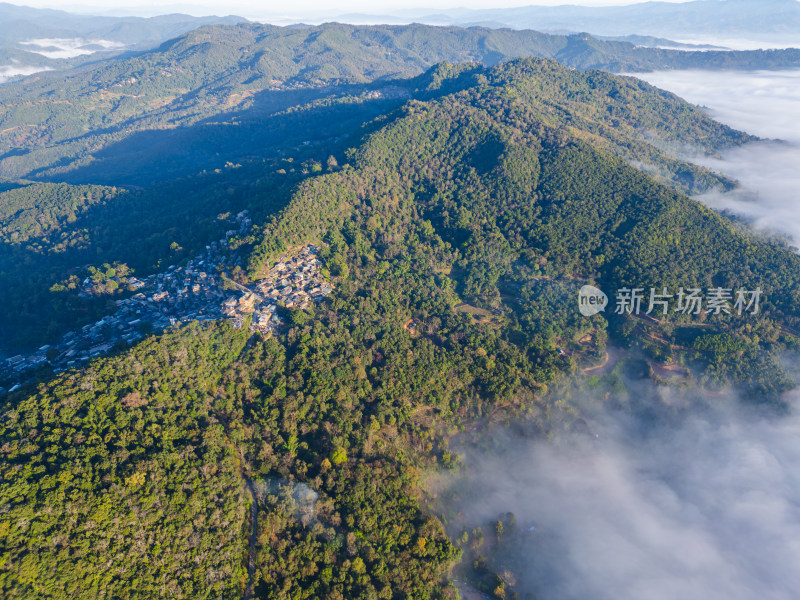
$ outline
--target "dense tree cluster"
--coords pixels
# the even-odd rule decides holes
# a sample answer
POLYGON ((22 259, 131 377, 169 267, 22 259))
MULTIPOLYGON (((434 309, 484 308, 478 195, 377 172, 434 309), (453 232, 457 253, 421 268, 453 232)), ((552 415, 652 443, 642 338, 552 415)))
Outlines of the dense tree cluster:
MULTIPOLYGON (((530 410, 546 416, 552 386, 604 351, 607 340, 644 352, 642 371, 671 360, 696 368, 709 386, 731 381, 775 394, 788 385, 777 358, 793 341, 800 314, 800 259, 779 243, 753 238, 730 221, 626 163, 643 143, 633 133, 642 126, 677 137, 705 130, 710 147, 743 140, 733 131, 712 127, 692 110, 664 110, 676 100, 662 95, 629 110, 619 96, 647 94, 628 80, 593 73, 573 74, 549 61, 521 60, 490 70, 444 65, 419 81, 418 97, 366 126, 352 151, 325 161, 256 163, 221 174, 124 193, 114 199, 135 222, 125 225, 108 211, 90 234, 108 244, 99 278, 118 260, 135 267, 169 257, 171 240, 191 250, 217 234, 229 209, 251 207, 260 226, 232 243, 248 259, 247 274, 256 279, 287 249, 313 241, 336 290, 311 310, 285 311, 286 327, 268 340, 222 324, 185 326, 36 385, 31 383, 3 398, 0 439, 0 588, 4 597, 235 598, 250 588, 257 598, 453 598, 446 575, 460 554, 426 506, 422 484, 425 470, 458 466, 448 441, 460 430, 530 410), (766 291, 760 315, 642 317, 608 314, 588 319, 577 313, 577 290, 586 282, 613 289, 620 286, 760 287, 766 291), (118 222, 127 234, 117 240, 99 225, 118 222), (191 198, 179 195, 190 184, 191 198)), ((504 597, 503 581, 487 576, 494 597, 504 597)), ((497 539, 514 526, 508 518, 494 525, 497 539)))

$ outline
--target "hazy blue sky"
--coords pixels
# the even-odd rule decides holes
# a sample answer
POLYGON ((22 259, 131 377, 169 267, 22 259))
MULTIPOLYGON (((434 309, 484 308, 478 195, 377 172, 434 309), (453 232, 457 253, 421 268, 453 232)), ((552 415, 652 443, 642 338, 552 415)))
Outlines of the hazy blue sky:
MULTIPOLYGON (((37 0, 20 1, 16 0, 14 4, 46 8, 55 8, 84 13, 137 14, 162 14, 170 12, 181 12, 198 15, 209 14, 237 14, 245 17, 275 14, 365 12, 376 13, 413 8, 494 8, 531 5, 579 4, 589 6, 599 6, 633 4, 640 0, 504 0, 494 2, 487 0, 388 0, 382 3, 371 0, 295 0, 288 2, 245 0, 196 0, 188 2, 159 2, 152 0, 124 0, 116 2, 97 0, 37 0)), ((687 0, 661 0, 669 2, 679 2, 687 0)))

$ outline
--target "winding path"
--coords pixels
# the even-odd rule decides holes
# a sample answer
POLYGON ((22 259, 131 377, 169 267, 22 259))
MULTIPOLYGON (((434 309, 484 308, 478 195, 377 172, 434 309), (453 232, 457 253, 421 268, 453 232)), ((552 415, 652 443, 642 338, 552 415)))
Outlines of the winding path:
POLYGON ((582 373, 586 374, 596 370, 604 368, 608 364, 609 358, 609 352, 606 351, 602 363, 589 367, 582 369, 582 373))

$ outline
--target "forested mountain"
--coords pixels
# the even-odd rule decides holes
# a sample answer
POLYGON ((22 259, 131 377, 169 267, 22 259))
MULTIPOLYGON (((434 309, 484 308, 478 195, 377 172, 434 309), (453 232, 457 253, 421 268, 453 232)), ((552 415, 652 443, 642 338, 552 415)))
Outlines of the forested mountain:
POLYGON ((43 73, 0 87, 3 110, 0 121, 0 176, 56 178, 90 161, 92 156, 112 144, 128 139, 133 132, 172 129, 255 107, 267 114, 298 104, 298 90, 310 93, 305 99, 331 95, 328 86, 337 85, 338 93, 360 93, 360 87, 349 91, 341 86, 416 76, 435 63, 473 61, 491 66, 509 58, 531 55, 549 57, 579 69, 600 68, 617 72, 671 68, 784 68, 800 65, 800 50, 737 52, 685 52, 636 47, 624 42, 601 41, 587 35, 557 36, 528 31, 440 28, 420 25, 402 26, 358 26, 328 24, 317 27, 277 27, 266 25, 242 24, 198 29, 166 43, 153 51, 87 64, 65 73, 43 73))
MULTIPOLYGON (((394 258, 413 256, 413 250, 401 240, 424 238, 423 247, 436 247, 441 256, 428 259, 430 268, 450 273, 454 292, 468 304, 514 312, 529 336, 538 317, 544 327, 569 316, 543 318, 536 296, 543 281, 594 282, 612 289, 630 285, 676 289, 694 279, 703 290, 716 285, 782 289, 781 296, 767 312, 780 321, 796 327, 800 289, 795 271, 799 258, 781 246, 750 239, 730 222, 625 163, 606 149, 613 148, 613 136, 597 132, 595 137, 580 129, 576 109, 569 128, 550 114, 551 104, 540 102, 544 86, 558 98, 558 82, 567 89, 590 82, 611 104, 618 91, 593 80, 594 75, 572 72, 551 61, 519 59, 477 75, 475 85, 431 102, 410 102, 355 152, 347 172, 309 180, 281 215, 266 225, 250 259, 250 273, 253 277, 288 244, 322 237, 333 226, 358 245, 362 264, 380 260, 379 250, 394 258), (403 211, 414 232, 387 233, 387 223, 403 220, 403 211), (361 207, 341 202, 342 197, 361 200, 361 207), (363 190, 353 198, 352 187, 363 190), (388 195, 380 191, 382 186, 392 190, 388 195), (748 253, 755 257, 755 263, 745 259, 748 253)), ((744 365, 758 353, 753 347, 739 367, 733 357, 714 366, 737 378, 749 379, 744 365)), ((680 347, 683 315, 659 334, 680 347)), ((565 340, 545 334, 530 341, 537 347, 565 340)), ((617 334, 627 337, 633 329, 612 319, 610 324, 621 326, 617 334)), ((621 81, 603 74, 605 85, 621 81)), ((633 115, 644 115, 629 99, 633 115)), ((621 114, 617 129, 625 130, 621 114)))
MULTIPOLYGON (((287 203, 297 179, 334 156, 343 162, 345 151, 379 123, 412 97, 424 101, 476 85, 491 73, 477 64, 441 65, 418 77, 370 84, 336 86, 326 90, 264 91, 253 95, 248 106, 191 124, 196 117, 185 117, 180 127, 141 132, 121 140, 92 155, 74 156, 73 151, 128 134, 127 130, 76 136, 76 106, 94 96, 87 91, 61 107, 52 103, 40 104, 48 124, 54 111, 64 110, 59 117, 68 129, 46 134, 35 144, 15 138, 22 147, 9 150, 2 163, 30 168, 38 159, 59 161, 48 177, 60 182, 10 181, 2 192, 0 278, 7 290, 7 310, 0 317, 4 350, 44 345, 61 330, 93 321, 106 302, 50 292, 50 288, 89 265, 122 262, 144 275, 198 251, 225 229, 217 215, 246 208, 263 217, 287 203), (173 243, 184 250, 178 253, 171 250, 173 243)), ((525 103, 551 126, 601 146, 682 189, 696 191, 731 184, 694 165, 674 159, 667 151, 677 149, 711 154, 753 138, 712 121, 703 111, 639 80, 599 72, 570 70, 551 61, 538 63, 525 103)), ((174 107, 156 117, 143 117, 141 126, 158 127, 158 118, 181 118, 174 107)), ((22 126, 6 132, 9 141, 22 126)))
POLYGON ((666 363, 684 366, 686 382, 708 386, 739 385, 780 406, 779 393, 791 386, 778 357, 799 344, 794 334, 800 321, 800 258, 780 243, 757 238, 676 189, 715 176, 671 160, 657 147, 692 140, 708 152, 749 138, 709 120, 701 111, 643 83, 595 71, 573 71, 551 60, 526 58, 491 67, 443 64, 401 86, 409 96, 373 105, 351 99, 313 103, 268 118, 267 128, 325 121, 342 109, 350 128, 357 119, 345 107, 368 105, 367 122, 346 139, 336 137, 211 173, 131 191, 27 182, 2 192, 21 205, 19 214, 7 211, 8 232, 25 238, 30 261, 50 252, 47 245, 83 230, 90 253, 123 261, 149 235, 177 235, 190 251, 213 238, 216 212, 249 208, 257 227, 231 240, 247 269, 237 277, 258 279, 289 249, 313 241, 336 288, 311 309, 286 309, 286 328, 265 339, 224 323, 187 324, 74 370, 40 378, 5 396, 0 423, 0 589, 4 598, 172 597, 177 598, 453 598, 448 573, 468 539, 449 540, 438 517, 427 510, 421 485, 427 469, 456 467, 448 442, 457 431, 526 412, 548 429, 549 389, 600 359, 608 340, 638 354, 637 364, 655 374, 666 363), (577 290, 587 282, 611 291, 622 286, 760 288, 766 292, 758 314, 583 315, 577 311, 577 290), (24 216, 25 196, 36 193, 53 199, 54 215, 39 230, 24 216), (661 181, 629 164, 636 160, 664 168, 661 181), (114 214, 129 210, 127 226, 114 214), (150 225, 142 215, 157 213, 150 225))

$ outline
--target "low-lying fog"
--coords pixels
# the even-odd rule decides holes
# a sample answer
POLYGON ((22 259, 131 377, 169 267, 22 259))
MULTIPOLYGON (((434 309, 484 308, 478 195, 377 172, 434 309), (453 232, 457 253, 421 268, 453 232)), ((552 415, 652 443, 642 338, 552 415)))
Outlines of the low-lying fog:
POLYGON ((485 552, 496 572, 507 572, 521 598, 576 600, 784 600, 797 599, 800 577, 800 418, 769 416, 729 398, 718 397, 707 399, 713 408, 692 411, 681 418, 652 423, 618 411, 601 409, 596 401, 584 398, 582 409, 589 414, 591 433, 559 435, 548 441, 500 430, 493 433, 494 452, 461 449, 466 466, 464 478, 445 486, 456 496, 445 500, 453 536, 481 525, 490 525, 507 512, 514 513, 517 524, 504 530, 505 545, 493 546, 492 534, 485 552))
MULTIPOLYGON (((506 570, 522 598, 549 600, 784 600, 797 599, 800 588, 800 419, 793 409, 782 417, 730 396, 700 398, 699 405, 678 417, 641 419, 611 408, 588 395, 577 403, 589 427, 583 434, 560 434, 550 441, 497 428, 490 436, 495 449, 481 451, 468 444, 459 449, 466 466, 459 479, 433 485, 452 535, 457 538, 463 530, 492 524, 505 513, 514 513, 517 523, 498 546, 492 537, 482 549, 497 574, 506 570)), ((708 204, 750 217, 758 227, 787 234, 800 244, 800 71, 737 73, 675 71, 637 75, 696 104, 705 105, 715 119, 761 137, 784 140, 753 143, 702 163, 739 181, 743 189, 701 197, 708 204)), ((638 403, 664 406, 662 393, 653 388, 636 395, 638 403)), ((800 393, 792 392, 785 400, 794 410, 800 400, 800 393)))
POLYGON ((693 103, 707 107, 712 117, 730 126, 772 141, 753 143, 724 153, 720 159, 692 160, 740 181, 741 188, 727 194, 716 193, 704 195, 699 198, 716 209, 726 209, 749 218, 758 227, 783 233, 791 237, 795 245, 800 245, 800 70, 789 71, 727 72, 676 71, 636 74, 641 78, 657 86, 670 91, 693 103))
POLYGON ((25 66, 18 64, 0 65, 0 84, 13 77, 21 75, 25 76, 48 69, 44 67, 30 66, 25 66))
MULTIPOLYGON (((122 49, 124 45, 117 42, 106 40, 87 40, 80 38, 37 38, 18 43, 27 51, 52 59, 67 59, 90 54, 100 51, 122 49)), ((52 67, 40 65, 30 65, 22 64, 18 61, 13 61, 9 64, 0 66, 0 84, 4 83, 13 77, 30 75, 38 72, 52 70, 52 67)))
POLYGON ((52 59, 59 59, 72 58, 83 55, 87 55, 102 50, 118 49, 124 47, 122 43, 106 40, 87 40, 80 38, 38 38, 19 43, 27 48, 24 48, 29 51, 46 57, 52 59))

